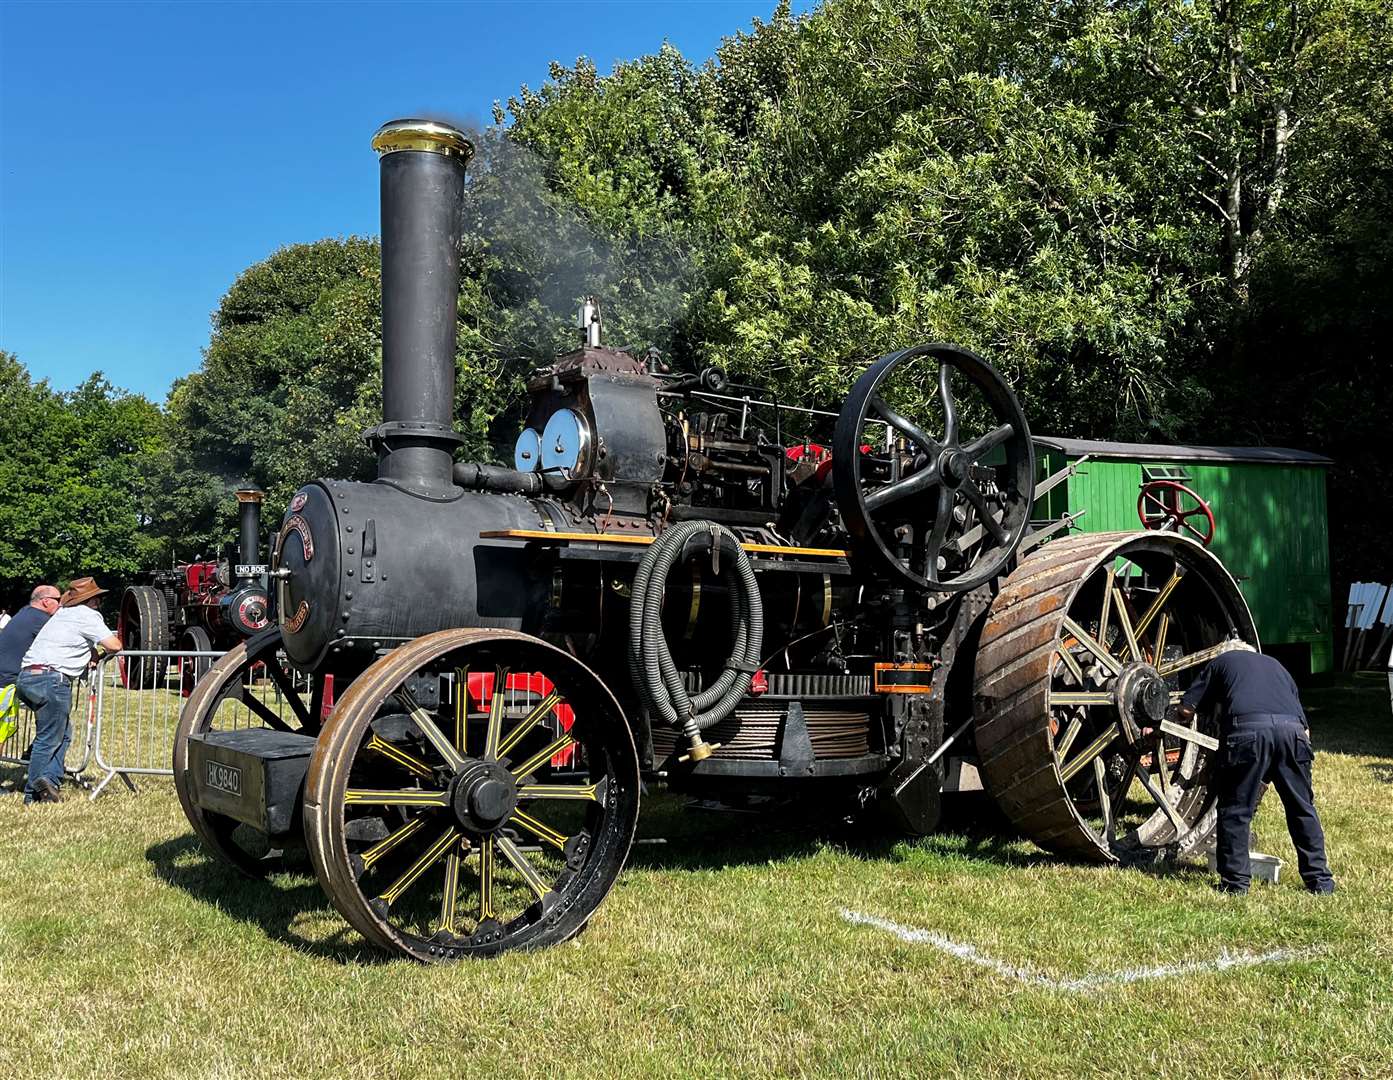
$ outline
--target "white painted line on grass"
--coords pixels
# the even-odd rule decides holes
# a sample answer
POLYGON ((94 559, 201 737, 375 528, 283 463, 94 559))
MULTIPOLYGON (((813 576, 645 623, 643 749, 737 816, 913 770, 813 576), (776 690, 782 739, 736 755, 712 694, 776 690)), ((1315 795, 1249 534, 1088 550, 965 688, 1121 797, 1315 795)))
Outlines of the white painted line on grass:
POLYGON ((961 960, 987 969, 1003 977, 1041 988, 1070 992, 1092 992, 1105 987, 1167 977, 1228 970, 1307 958, 1321 950, 1315 948, 1274 950, 1260 954, 1223 952, 1215 959, 1116 971, 1071 978, 1056 978, 1030 967, 1014 965, 985 954, 971 944, 957 942, 936 931, 909 927, 875 916, 842 908, 841 915, 846 921, 883 930, 908 943, 930 945, 961 960))

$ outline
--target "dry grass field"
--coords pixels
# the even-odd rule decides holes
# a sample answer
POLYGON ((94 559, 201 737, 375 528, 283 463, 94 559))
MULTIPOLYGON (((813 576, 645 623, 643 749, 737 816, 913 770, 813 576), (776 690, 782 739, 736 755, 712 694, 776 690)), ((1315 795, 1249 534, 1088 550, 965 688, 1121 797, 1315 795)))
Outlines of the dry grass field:
MULTIPOLYGON (((1263 806, 1258 825, 1263 847, 1289 861, 1281 883, 1238 899, 1215 894, 1204 870, 1157 874, 1061 864, 986 826, 981 806, 960 805, 949 832, 911 843, 868 837, 796 811, 767 817, 702 813, 673 798, 652 798, 639 827, 644 843, 585 934, 553 951, 431 969, 372 953, 327 904, 308 869, 253 885, 205 856, 192 838, 166 780, 142 781, 137 796, 114 784, 99 800, 23 809, 18 795, 0 796, 0 1071, 15 1076, 343 1077, 734 1076, 1393 1076, 1393 721, 1381 683, 1348 682, 1307 693, 1317 747, 1316 786, 1341 891, 1327 900, 1303 893, 1275 799, 1263 806), (847 909, 939 934, 1042 978, 1032 983, 843 917, 847 909), (1218 957, 1293 949, 1295 959, 1222 971, 1204 967, 1218 957), (1204 969, 1126 984, 1104 981, 1122 969, 1186 964, 1204 969), (1094 977, 1098 983, 1071 990, 1047 982, 1094 977)), ((0 766, 0 782, 12 790, 20 771, 0 766)))

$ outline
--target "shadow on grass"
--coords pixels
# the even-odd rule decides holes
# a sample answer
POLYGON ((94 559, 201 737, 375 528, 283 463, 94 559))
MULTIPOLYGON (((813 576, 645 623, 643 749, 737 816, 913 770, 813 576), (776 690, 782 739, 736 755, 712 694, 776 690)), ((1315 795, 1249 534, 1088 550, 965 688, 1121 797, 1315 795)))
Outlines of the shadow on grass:
POLYGON ((1393 784, 1393 764, 1377 763, 1373 763, 1366 766, 1378 782, 1386 784, 1393 784))
POLYGON ((1386 683, 1341 676, 1333 685, 1303 690, 1303 702, 1311 724, 1312 740, 1317 751, 1393 758, 1393 721, 1390 717, 1390 701, 1386 683))
POLYGON ((653 870, 703 871, 813 857, 829 848, 862 861, 906 862, 920 853, 939 854, 1004 867, 1024 867, 1061 861, 1057 857, 1023 846, 1016 832, 986 795, 956 795, 946 799, 940 829, 927 837, 908 836, 889 827, 872 812, 852 813, 850 804, 810 798, 767 803, 751 809, 729 809, 672 794, 660 794, 647 799, 639 822, 638 840, 629 857, 628 867, 653 870))
POLYGON ((367 944, 346 924, 326 939, 306 937, 295 926, 308 913, 327 909, 334 920, 341 918, 332 909, 308 866, 289 862, 285 870, 262 880, 251 880, 220 860, 209 857, 196 837, 188 834, 148 847, 145 856, 161 879, 198 900, 262 930, 267 936, 311 955, 354 965, 383 963, 393 958, 367 944))

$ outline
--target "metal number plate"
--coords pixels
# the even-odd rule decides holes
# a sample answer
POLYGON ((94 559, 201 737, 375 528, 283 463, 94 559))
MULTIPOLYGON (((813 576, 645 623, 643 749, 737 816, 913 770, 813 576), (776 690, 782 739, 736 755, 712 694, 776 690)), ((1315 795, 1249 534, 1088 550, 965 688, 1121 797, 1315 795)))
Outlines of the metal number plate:
POLYGON ((230 794, 240 796, 242 789, 242 774, 240 769, 226 764, 210 760, 206 762, 206 782, 208 787, 230 794))

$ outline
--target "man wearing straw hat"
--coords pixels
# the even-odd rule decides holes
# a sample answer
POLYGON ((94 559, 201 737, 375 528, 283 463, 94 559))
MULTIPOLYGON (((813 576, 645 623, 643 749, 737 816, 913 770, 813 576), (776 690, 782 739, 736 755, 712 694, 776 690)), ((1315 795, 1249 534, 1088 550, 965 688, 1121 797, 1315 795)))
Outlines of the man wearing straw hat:
POLYGON ((86 671, 95 647, 110 653, 120 651, 121 641, 106 625, 98 611, 101 596, 106 593, 91 577, 76 578, 62 595, 60 608, 44 625, 23 657, 17 685, 21 699, 36 712, 36 728, 25 789, 25 803, 60 801, 59 786, 64 774, 64 762, 71 735, 69 715, 73 682, 86 671))

